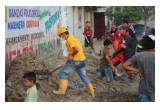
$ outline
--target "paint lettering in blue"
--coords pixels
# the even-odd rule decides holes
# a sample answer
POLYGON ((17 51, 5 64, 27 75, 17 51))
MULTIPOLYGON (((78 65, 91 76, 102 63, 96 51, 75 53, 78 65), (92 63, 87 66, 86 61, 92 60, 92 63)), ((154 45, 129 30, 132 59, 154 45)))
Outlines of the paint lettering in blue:
POLYGON ((25 24, 24 21, 16 21, 12 22, 8 22, 8 30, 17 29, 21 29, 25 28, 25 24))
POLYGON ((37 9, 24 9, 24 16, 27 17, 39 17, 39 10, 37 9))
POLYGON ((39 17, 39 9, 25 9, 22 8, 18 9, 9 9, 9 18, 13 18, 26 17, 39 17))
POLYGON ((10 17, 14 18, 17 17, 15 18, 23 17, 23 9, 9 9, 9 18, 12 18, 10 17))

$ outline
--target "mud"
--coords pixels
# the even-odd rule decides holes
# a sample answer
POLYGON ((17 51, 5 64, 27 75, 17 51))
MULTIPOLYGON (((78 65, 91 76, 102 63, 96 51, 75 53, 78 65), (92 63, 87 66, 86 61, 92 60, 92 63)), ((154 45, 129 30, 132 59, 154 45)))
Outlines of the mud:
MULTIPOLYGON (((82 88, 68 87, 68 88, 65 95, 59 96, 52 93, 53 90, 57 90, 58 88, 59 79, 58 74, 59 70, 58 70, 53 73, 49 75, 48 74, 48 73, 56 68, 60 65, 62 64, 65 59, 65 58, 61 56, 58 53, 46 59, 42 60, 38 59, 34 53, 30 52, 27 52, 15 58, 13 62, 11 63, 11 67, 9 73, 8 73, 6 82, 5 87, 5 100, 8 102, 23 102, 26 93, 26 89, 23 84, 23 77, 22 79, 23 74, 27 71, 33 71, 36 73, 37 77, 36 85, 38 90, 38 101, 41 102, 133 102, 138 101, 137 91, 138 89, 138 85, 139 79, 137 74, 134 82, 131 87, 128 83, 128 79, 126 74, 124 73, 123 76, 118 77, 117 79, 118 80, 113 82, 113 85, 114 91, 106 91, 107 87, 106 85, 105 78, 99 87, 98 90, 96 88, 95 92, 96 98, 92 98, 88 93, 86 90, 85 86, 82 88)), ((89 48, 84 49, 86 57, 87 65, 86 69, 87 73, 87 74, 93 85, 95 85, 96 79, 98 72, 99 64, 99 60, 100 58, 97 53, 89 48)), ((79 77, 75 71, 72 71, 68 76, 69 83, 70 82, 75 81, 78 83, 82 84, 82 82, 79 77)), ((121 68, 120 70, 119 68, 120 72, 125 72, 121 68)))

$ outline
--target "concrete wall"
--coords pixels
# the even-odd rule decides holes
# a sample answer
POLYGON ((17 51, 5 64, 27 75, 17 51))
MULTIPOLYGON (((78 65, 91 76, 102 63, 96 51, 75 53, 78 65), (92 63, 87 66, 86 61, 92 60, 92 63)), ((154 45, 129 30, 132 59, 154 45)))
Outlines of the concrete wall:
POLYGON ((5 32, 6 44, 5 49, 6 59, 6 63, 9 64, 16 56, 21 54, 24 52, 31 50, 39 57, 37 58, 43 58, 48 56, 60 50, 61 47, 59 38, 55 37, 55 33, 57 32, 57 24, 59 23, 63 26, 67 26, 66 13, 66 8, 64 7, 6 7, 5 32), (65 19, 60 19, 63 18, 65 19))
POLYGON ((65 7, 67 8, 67 27, 68 29, 70 34, 74 35, 74 31, 73 20, 73 8, 74 7, 70 6, 65 7))
POLYGON ((74 16, 74 21, 73 19, 74 24, 73 27, 74 31, 74 35, 77 39, 78 37, 78 40, 82 43, 80 44, 84 45, 84 38, 83 33, 85 25, 84 24, 84 7, 73 7, 74 13, 73 18, 74 16))
POLYGON ((85 21, 93 19, 91 16, 90 12, 86 12, 88 16, 86 16, 85 7, 70 7, 72 6, 67 7, 63 6, 51 7, 39 7, 41 6, 36 7, 32 6, 33 7, 12 7, 8 6, 10 7, 6 7, 5 32, 6 43, 5 47, 6 61, 7 65, 10 65, 10 62, 18 55, 22 54, 22 53, 30 50, 36 53, 37 57, 41 59, 42 59, 51 55, 55 52, 62 50, 65 55, 67 50, 65 45, 65 41, 57 37, 55 37, 55 35, 57 31, 57 25, 60 24, 60 26, 64 26, 68 28, 70 33, 71 34, 78 38, 80 42, 84 45, 84 40, 83 33, 82 35, 85 25, 85 21))

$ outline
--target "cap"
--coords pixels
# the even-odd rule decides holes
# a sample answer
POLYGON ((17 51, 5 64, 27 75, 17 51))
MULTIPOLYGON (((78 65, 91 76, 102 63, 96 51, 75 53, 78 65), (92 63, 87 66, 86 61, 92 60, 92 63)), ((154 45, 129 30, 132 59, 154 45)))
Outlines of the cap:
POLYGON ((112 28, 116 29, 116 25, 112 25, 112 28))
POLYGON ((61 34, 68 31, 66 27, 59 27, 57 32, 55 36, 59 36, 61 34))

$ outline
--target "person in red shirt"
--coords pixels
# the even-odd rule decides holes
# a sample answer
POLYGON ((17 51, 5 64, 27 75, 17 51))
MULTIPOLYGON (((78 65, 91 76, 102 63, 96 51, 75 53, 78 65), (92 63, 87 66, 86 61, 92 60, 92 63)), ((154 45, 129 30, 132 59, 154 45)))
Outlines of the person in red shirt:
POLYGON ((112 63, 115 67, 119 64, 122 63, 123 65, 124 61, 124 56, 123 55, 122 48, 126 48, 122 45, 122 42, 124 38, 124 37, 128 35, 127 28, 123 26, 122 26, 120 30, 121 36, 120 34, 119 41, 118 39, 119 44, 117 48, 113 54, 112 59, 112 63))
POLYGON ((90 21, 86 21, 86 26, 84 30, 83 34, 85 37, 85 47, 91 46, 92 49, 94 49, 92 40, 93 36, 93 32, 90 25, 90 21))
POLYGON ((112 25, 112 28, 110 33, 111 39, 113 43, 114 50, 117 50, 119 43, 119 38, 120 38, 116 25, 112 25))
MULTIPOLYGON (((115 67, 119 64, 122 63, 122 64, 134 55, 135 53, 134 49, 133 49, 136 42, 136 40, 132 37, 129 35, 128 30, 129 30, 128 27, 124 26, 121 26, 120 31, 121 36, 120 37, 121 42, 120 43, 117 49, 114 53, 112 59, 112 63, 115 67)), ((127 71, 128 77, 131 82, 133 81, 134 76, 134 72, 132 71, 127 71)), ((115 73, 114 76, 115 78, 115 73)))

